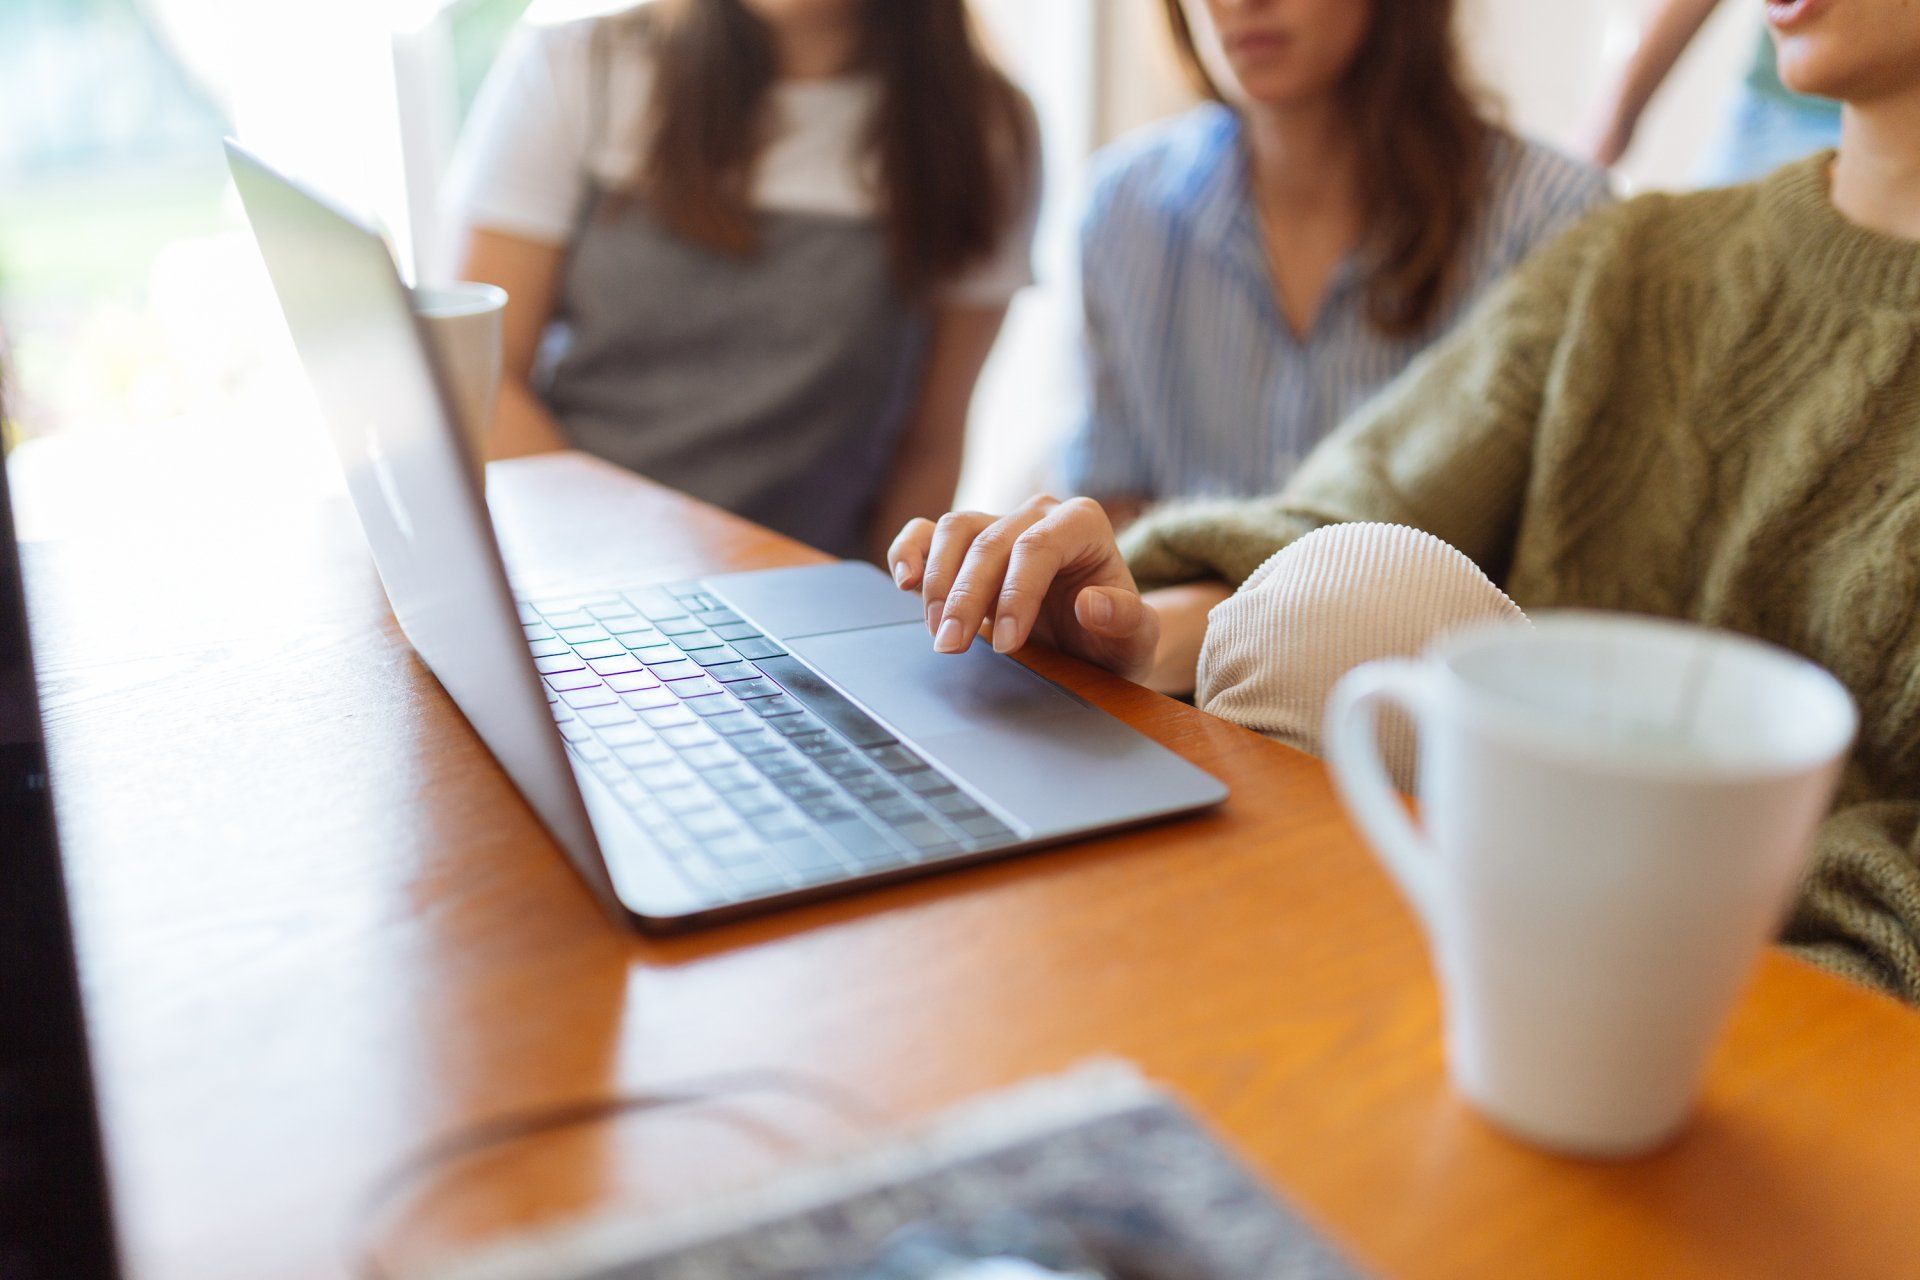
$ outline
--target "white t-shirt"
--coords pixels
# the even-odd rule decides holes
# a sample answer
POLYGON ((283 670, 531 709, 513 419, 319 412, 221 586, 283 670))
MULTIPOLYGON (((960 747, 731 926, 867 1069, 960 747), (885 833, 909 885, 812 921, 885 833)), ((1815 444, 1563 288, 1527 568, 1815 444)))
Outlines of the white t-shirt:
MULTIPOLYGON (((652 65, 637 40, 612 41, 606 58, 599 121, 593 120, 591 37, 596 18, 516 31, 484 86, 465 130, 450 178, 452 213, 461 241, 467 228, 484 228, 545 243, 563 245, 573 233, 590 181, 623 187, 638 169, 644 137, 642 117, 651 92, 652 65)), ((771 94, 775 132, 759 158, 752 200, 757 210, 859 218, 877 217, 875 165, 862 155, 861 138, 878 99, 879 84, 868 75, 778 83, 771 94)), ((964 306, 1000 306, 1033 280, 1031 255, 1040 191, 1037 173, 1023 183, 1024 203, 994 252, 940 290, 941 301, 964 306)))

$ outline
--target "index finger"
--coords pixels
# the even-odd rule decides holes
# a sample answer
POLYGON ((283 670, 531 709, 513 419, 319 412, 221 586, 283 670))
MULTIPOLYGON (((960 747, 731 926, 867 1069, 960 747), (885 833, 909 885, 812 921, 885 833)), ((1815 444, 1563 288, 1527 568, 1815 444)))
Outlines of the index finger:
POLYGON ((919 585, 925 568, 935 529, 934 522, 925 518, 914 518, 906 524, 890 545, 887 556, 890 571, 897 586, 904 590, 915 590, 919 585))

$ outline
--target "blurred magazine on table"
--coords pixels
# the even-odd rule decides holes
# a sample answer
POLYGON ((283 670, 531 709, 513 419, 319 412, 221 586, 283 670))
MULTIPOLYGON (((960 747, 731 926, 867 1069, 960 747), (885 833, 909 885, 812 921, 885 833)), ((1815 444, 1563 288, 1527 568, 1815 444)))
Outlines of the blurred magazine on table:
POLYGON ((642 1220, 598 1224, 575 1232, 526 1240, 436 1273, 434 1280, 1054 1280, 1357 1280, 1359 1273, 1173 1100, 1124 1065, 1102 1063, 977 1099, 914 1132, 852 1155, 790 1172, 725 1201, 642 1220))

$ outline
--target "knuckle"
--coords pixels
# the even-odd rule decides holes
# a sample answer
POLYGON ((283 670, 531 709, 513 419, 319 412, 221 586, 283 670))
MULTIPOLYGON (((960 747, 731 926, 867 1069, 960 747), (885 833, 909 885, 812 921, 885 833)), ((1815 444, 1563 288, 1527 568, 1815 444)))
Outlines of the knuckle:
POLYGON ((936 532, 949 535, 960 533, 975 525, 983 518, 980 513, 967 511, 950 511, 940 517, 934 525, 936 532))

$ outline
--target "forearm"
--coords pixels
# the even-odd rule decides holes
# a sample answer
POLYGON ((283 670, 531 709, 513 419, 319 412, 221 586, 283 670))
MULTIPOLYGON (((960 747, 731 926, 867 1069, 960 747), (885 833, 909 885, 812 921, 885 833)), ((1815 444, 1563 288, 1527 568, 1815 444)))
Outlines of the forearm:
POLYGON ((1669 0, 1655 16, 1629 62, 1613 100, 1610 117, 1629 131, 1668 76, 1717 5, 1718 0, 1669 0))
POLYGON ((494 433, 490 439, 489 456, 495 460, 561 450, 570 447, 558 422, 525 382, 508 377, 502 383, 494 433))
POLYGON ((1199 657, 1205 638, 1208 615, 1214 607, 1233 596, 1233 589, 1218 581, 1203 581, 1147 592, 1144 598, 1160 619, 1160 637, 1151 668, 1143 683, 1159 692, 1184 698, 1194 692, 1199 657))

